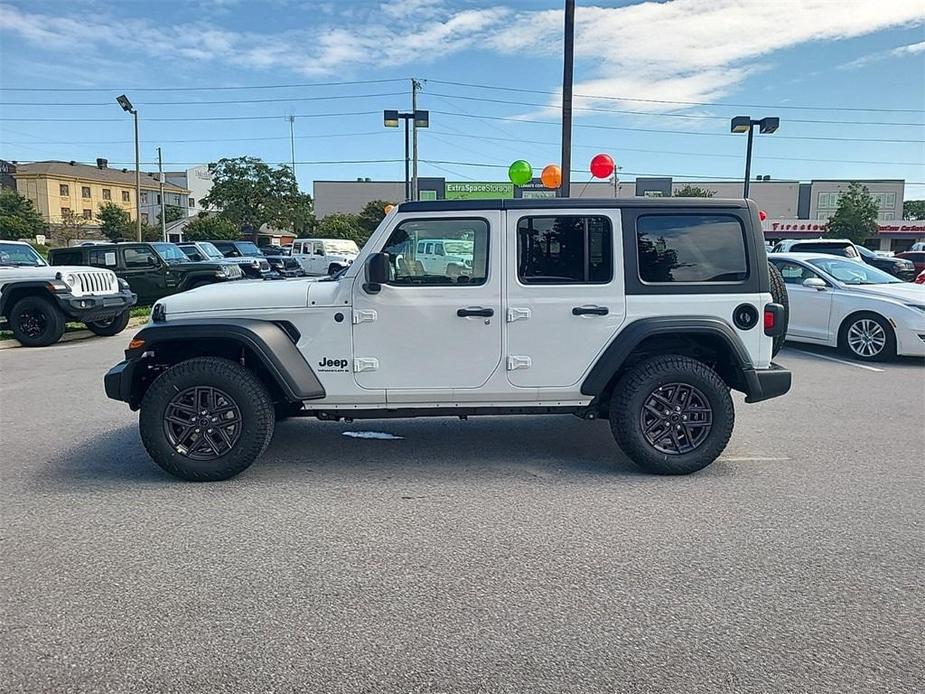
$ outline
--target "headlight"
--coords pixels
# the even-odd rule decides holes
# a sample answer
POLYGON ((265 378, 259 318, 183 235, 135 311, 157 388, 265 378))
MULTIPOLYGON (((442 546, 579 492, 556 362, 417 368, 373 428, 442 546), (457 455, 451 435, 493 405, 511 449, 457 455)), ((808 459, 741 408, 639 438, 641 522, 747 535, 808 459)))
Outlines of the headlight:
POLYGON ((76 288, 79 284, 79 279, 75 274, 71 273, 67 273, 62 276, 62 281, 66 284, 68 288, 72 290, 76 288))
POLYGON ((121 290, 130 290, 130 286, 129 284, 125 279, 121 278, 117 278, 118 285, 121 290))

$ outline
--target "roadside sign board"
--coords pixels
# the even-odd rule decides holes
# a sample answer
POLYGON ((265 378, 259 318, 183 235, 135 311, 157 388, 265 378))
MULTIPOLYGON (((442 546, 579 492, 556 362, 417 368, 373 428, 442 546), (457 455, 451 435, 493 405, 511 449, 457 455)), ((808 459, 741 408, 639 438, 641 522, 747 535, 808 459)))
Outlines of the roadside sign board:
POLYGON ((493 182, 447 182, 445 186, 445 199, 452 200, 477 199, 495 199, 499 198, 512 199, 514 195, 514 187, 513 183, 493 182))

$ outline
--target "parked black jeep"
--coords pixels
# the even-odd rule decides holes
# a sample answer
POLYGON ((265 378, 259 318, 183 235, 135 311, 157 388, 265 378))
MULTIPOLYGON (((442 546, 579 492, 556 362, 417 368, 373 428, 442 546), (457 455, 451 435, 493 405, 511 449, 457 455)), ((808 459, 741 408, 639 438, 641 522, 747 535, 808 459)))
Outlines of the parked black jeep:
POLYGON ((101 267, 112 270, 120 278, 126 280, 137 295, 139 304, 151 304, 159 298, 204 285, 240 279, 240 275, 232 273, 227 264, 215 262, 192 262, 175 244, 162 242, 146 243, 130 242, 55 249, 49 252, 50 265, 79 265, 101 267))

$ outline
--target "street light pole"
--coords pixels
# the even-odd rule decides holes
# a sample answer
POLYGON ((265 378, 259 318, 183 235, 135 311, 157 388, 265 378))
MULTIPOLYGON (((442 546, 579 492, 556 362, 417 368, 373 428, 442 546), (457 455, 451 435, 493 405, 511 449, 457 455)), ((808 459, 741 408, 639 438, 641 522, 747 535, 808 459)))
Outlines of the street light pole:
POLYGON ((167 243, 166 220, 166 202, 164 188, 164 180, 162 164, 162 153, 161 146, 157 148, 158 154, 159 182, 159 191, 161 203, 161 222, 162 240, 167 243))
POLYGON ((743 197, 747 199, 750 191, 751 162, 752 156, 754 127, 758 126, 760 134, 772 134, 779 128, 780 120, 778 117, 766 117, 758 120, 753 119, 749 116, 736 116, 731 121, 731 133, 747 133, 747 143, 745 169, 743 192, 743 197))
POLYGON ((399 121, 404 120, 405 138, 404 164, 405 186, 405 200, 411 200, 416 198, 416 167, 417 161, 415 156, 413 178, 409 178, 409 165, 410 160, 409 147, 409 129, 413 128, 416 134, 416 128, 429 128, 429 111, 420 110, 409 112, 400 112, 396 110, 384 110, 384 126, 394 128, 399 127, 399 121))
MULTIPOLYGON (((417 120, 412 121, 412 137, 413 155, 411 187, 412 200, 416 200, 419 198, 418 183, 418 147, 417 120)), ((420 87, 420 83, 416 80, 412 78, 412 114, 417 113, 416 102, 416 98, 417 92, 420 87)))
MULTIPOLYGON (((410 201, 411 197, 410 166, 410 133, 409 118, 405 117, 404 119, 404 171, 405 193, 405 199, 410 201)), ((402 114, 403 116, 408 114, 402 114)))
POLYGON ((136 231, 137 241, 142 242, 142 236, 141 212, 140 199, 140 149, 139 130, 138 113, 131 103, 127 96, 123 94, 116 98, 117 102, 123 110, 133 115, 134 121, 135 163, 135 185, 136 231))

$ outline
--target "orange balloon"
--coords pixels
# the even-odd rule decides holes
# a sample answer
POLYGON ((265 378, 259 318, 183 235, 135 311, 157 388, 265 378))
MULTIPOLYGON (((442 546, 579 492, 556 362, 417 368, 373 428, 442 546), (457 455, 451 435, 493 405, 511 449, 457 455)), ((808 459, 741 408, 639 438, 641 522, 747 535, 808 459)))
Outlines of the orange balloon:
POLYGON ((548 164, 542 171, 541 176, 541 180, 544 186, 549 189, 554 189, 559 188, 562 182, 562 174, 561 169, 558 165, 552 164, 548 164))

